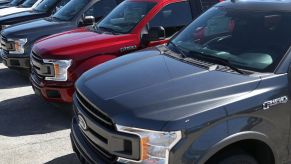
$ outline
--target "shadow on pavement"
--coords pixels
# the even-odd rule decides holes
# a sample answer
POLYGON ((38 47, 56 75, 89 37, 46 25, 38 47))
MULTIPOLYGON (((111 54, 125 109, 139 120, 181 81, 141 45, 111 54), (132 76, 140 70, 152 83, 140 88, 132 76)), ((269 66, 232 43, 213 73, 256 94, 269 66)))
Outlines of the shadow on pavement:
POLYGON ((29 86, 30 84, 28 76, 25 76, 21 74, 21 73, 14 70, 11 70, 7 68, 3 68, 1 69, 0 70, 0 90, 3 89, 9 89, 13 88, 29 86))
POLYGON ((71 110, 65 109, 60 109, 53 106, 37 96, 33 94, 31 95, 25 96, 17 98, 7 100, 0 102, 0 135, 16 137, 17 136, 22 136, 38 134, 43 134, 63 130, 71 128, 70 127, 72 114, 71 116, 71 110))
POLYGON ((44 164, 80 164, 80 163, 76 155, 74 154, 68 154, 70 155, 63 156, 55 159, 44 164))

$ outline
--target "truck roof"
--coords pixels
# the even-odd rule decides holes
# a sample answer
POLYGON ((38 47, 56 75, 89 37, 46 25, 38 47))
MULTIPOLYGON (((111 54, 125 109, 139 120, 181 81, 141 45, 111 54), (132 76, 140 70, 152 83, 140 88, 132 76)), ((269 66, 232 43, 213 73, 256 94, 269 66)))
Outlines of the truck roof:
POLYGON ((216 6, 220 6, 222 7, 235 9, 240 10, 248 10, 267 11, 291 11, 291 0, 230 0, 223 2, 216 5, 216 6))

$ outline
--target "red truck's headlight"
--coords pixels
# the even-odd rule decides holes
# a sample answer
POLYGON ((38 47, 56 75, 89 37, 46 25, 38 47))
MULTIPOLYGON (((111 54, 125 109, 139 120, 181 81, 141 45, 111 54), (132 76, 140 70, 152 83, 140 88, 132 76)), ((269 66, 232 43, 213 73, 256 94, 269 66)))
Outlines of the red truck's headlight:
POLYGON ((54 81, 67 81, 68 79, 68 70, 72 63, 72 60, 53 60, 45 59, 42 61, 46 64, 52 64, 54 69, 53 72, 54 72, 54 76, 52 77, 45 77, 45 80, 54 81))

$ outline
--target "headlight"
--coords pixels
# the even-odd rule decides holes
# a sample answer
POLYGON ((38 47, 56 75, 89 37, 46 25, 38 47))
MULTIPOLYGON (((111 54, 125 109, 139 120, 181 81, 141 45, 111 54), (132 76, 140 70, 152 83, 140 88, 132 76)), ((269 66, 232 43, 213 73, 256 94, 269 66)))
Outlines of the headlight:
POLYGON ((181 140, 182 136, 181 132, 180 131, 170 132, 166 132, 152 131, 134 128, 126 127, 118 125, 117 126, 117 130, 121 132, 129 133, 138 135, 141 139, 141 146, 140 144, 141 150, 140 149, 141 153, 140 161, 135 161, 128 159, 120 158, 119 157, 118 162, 133 164, 141 163, 144 164, 168 164, 169 160, 169 153, 172 148, 181 140))
POLYGON ((54 70, 54 76, 52 77, 45 77, 45 80, 56 81, 67 81, 68 77, 68 70, 71 65, 72 61, 73 60, 48 60, 44 59, 43 62, 46 64, 52 64, 54 69, 53 72, 54 70))
POLYGON ((24 46, 27 42, 27 39, 25 38, 23 39, 14 39, 16 40, 12 39, 8 39, 8 42, 10 42, 14 44, 14 45, 15 46, 10 48, 14 50, 9 51, 13 54, 23 54, 25 50, 24 47, 24 46))

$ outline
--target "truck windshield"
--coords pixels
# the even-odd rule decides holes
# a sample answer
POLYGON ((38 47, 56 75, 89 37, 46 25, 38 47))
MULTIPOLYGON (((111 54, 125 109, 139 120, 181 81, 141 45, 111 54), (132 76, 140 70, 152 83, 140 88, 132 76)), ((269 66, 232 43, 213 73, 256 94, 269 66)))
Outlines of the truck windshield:
POLYGON ((155 5, 156 4, 155 2, 145 1, 124 1, 117 7, 107 16, 98 24, 97 28, 112 31, 110 32, 123 33, 127 33, 131 31, 155 5))
POLYGON ((42 12, 46 12, 52 9, 57 4, 59 0, 45 0, 43 1, 39 4, 38 4, 34 10, 42 12))
POLYGON ((24 3, 20 6, 26 8, 31 7, 38 1, 36 0, 28 0, 24 1, 24 3))
POLYGON ((60 20, 64 21, 68 21, 72 19, 87 5, 90 1, 91 0, 72 0, 68 3, 52 16, 52 17, 57 19, 60 20))
POLYGON ((290 31, 291 27, 291 13, 278 11, 249 11, 229 9, 229 8, 216 7, 209 10, 193 22, 177 36, 172 40, 169 46, 174 45, 187 57, 201 59, 199 60, 220 59, 226 61, 233 66, 240 69, 249 70, 259 72, 274 72, 279 63, 288 50, 290 45, 291 33, 290 31))
POLYGON ((19 5, 22 1, 23 0, 14 0, 10 2, 11 7, 12 6, 16 6, 19 5))

